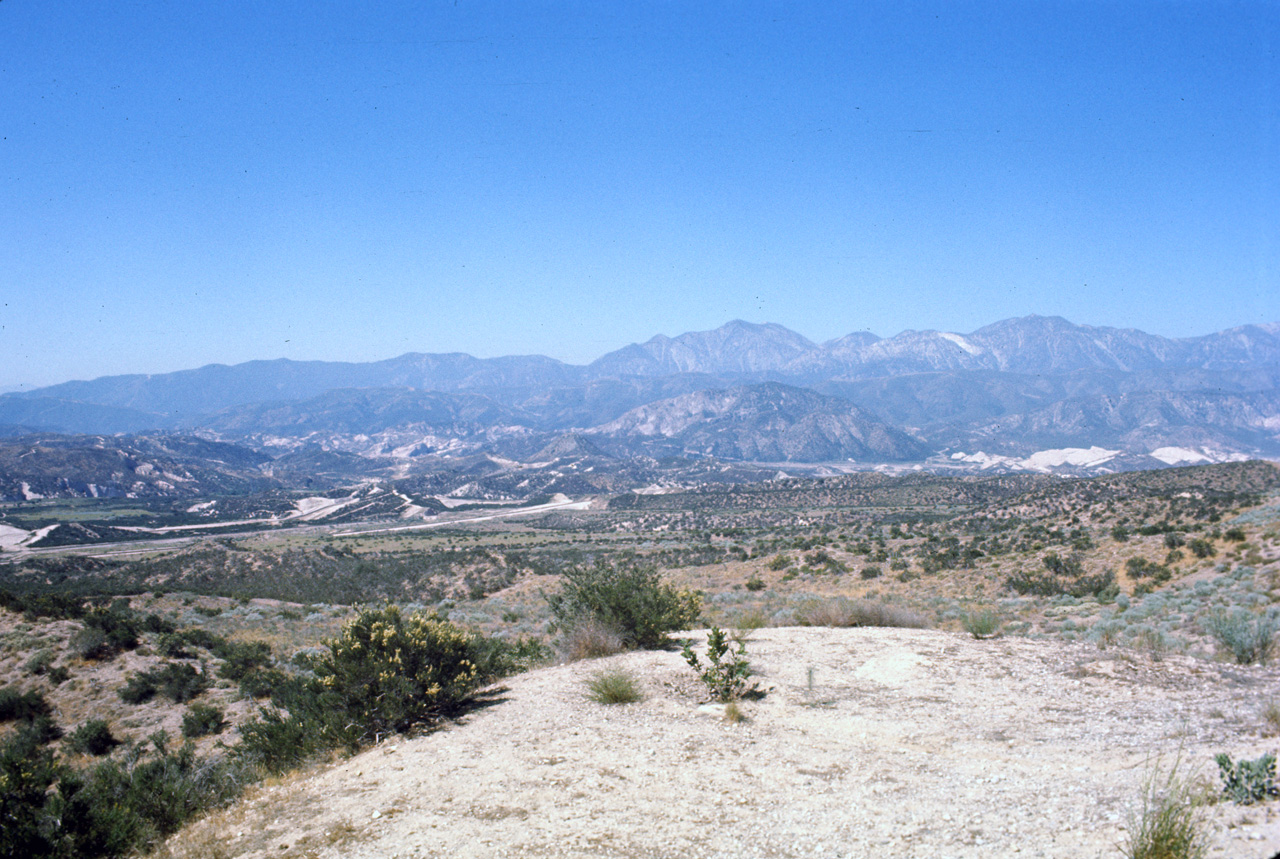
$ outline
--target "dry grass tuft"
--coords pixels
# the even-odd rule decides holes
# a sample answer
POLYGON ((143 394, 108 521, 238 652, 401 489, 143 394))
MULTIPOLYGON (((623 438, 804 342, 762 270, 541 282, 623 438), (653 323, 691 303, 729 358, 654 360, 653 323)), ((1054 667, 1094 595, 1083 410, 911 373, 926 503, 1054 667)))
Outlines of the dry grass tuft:
POLYGON ((561 659, 565 661, 575 661, 605 657, 622 652, 625 648, 622 636, 614 629, 596 620, 585 620, 566 631, 558 643, 557 648, 561 659))
POLYGON ((927 628, 929 624, 924 616, 904 608, 867 600, 852 600, 842 597, 811 601, 803 605, 797 613, 800 624, 804 626, 839 627, 870 627, 927 628))
POLYGON ((627 671, 618 669, 596 673, 587 680, 588 696, 595 702, 606 705, 632 703, 642 700, 643 694, 635 677, 627 671))

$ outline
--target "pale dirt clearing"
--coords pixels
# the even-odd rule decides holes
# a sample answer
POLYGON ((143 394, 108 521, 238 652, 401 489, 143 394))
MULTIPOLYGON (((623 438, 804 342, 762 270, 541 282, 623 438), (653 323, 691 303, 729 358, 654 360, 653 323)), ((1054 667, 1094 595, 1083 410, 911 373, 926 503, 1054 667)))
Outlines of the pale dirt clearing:
MULTIPOLYGON (((678 652, 642 652, 540 670, 508 680, 484 707, 430 735, 391 741, 348 760, 259 789, 238 806, 195 825, 170 845, 178 855, 209 855, 208 845, 229 857, 947 857, 1120 857, 1126 822, 1151 759, 1178 755, 1216 785, 1213 753, 1252 757, 1277 748, 1261 712, 1280 695, 1280 671, 1169 657, 1157 663, 1142 655, 1075 644, 1009 638, 981 641, 952 633, 890 629, 777 628, 753 631, 747 648, 765 696, 745 703, 747 723, 723 722, 678 652), (603 706, 586 699, 583 680, 602 668, 625 668, 641 679, 647 698, 639 704, 603 706)), ((1214 856, 1264 859, 1280 849, 1280 802, 1245 809, 1222 802, 1209 809, 1214 856)))

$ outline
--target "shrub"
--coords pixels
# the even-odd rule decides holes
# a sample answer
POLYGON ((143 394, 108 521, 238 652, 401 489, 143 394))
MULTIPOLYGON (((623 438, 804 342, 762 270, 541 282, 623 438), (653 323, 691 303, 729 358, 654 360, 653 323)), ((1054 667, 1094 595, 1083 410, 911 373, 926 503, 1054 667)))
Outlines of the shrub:
POLYGON ((175 831, 196 814, 225 803, 240 793, 244 779, 243 773, 224 759, 198 759, 189 743, 176 752, 167 752, 159 741, 154 755, 147 756, 141 748, 135 749, 122 761, 103 761, 84 774, 64 770, 52 811, 51 829, 58 833, 59 849, 41 855, 87 857, 128 855, 175 831))
POLYGON ((976 639, 982 639, 990 637, 996 634, 1000 626, 1000 618, 996 611, 990 608, 984 608, 965 613, 962 617, 962 627, 976 639))
POLYGON ((1121 524, 1117 524, 1111 529, 1110 533, 1113 539, 1118 542, 1125 542, 1130 538, 1131 533, 1127 527, 1121 524))
POLYGON ((1206 616, 1202 623, 1205 629, 1225 651, 1229 651, 1238 664, 1247 665, 1256 662, 1264 665, 1270 659, 1275 645, 1274 636, 1280 625, 1280 618, 1272 613, 1254 616, 1241 608, 1229 613, 1222 608, 1206 616))
POLYGON ((101 629, 87 627, 77 631, 71 637, 69 643, 71 651, 82 659, 93 661, 105 660, 115 656, 116 651, 111 645, 106 634, 101 629))
POLYGON ((107 722, 101 719, 93 719, 84 723, 67 737, 66 743, 73 751, 94 756, 102 756, 107 754, 122 743, 112 733, 107 722))
POLYGON ((1163 541, 1164 546, 1171 550, 1175 550, 1185 545, 1186 541, 1182 534, 1171 531, 1164 534, 1163 541))
POLYGON ((477 669, 477 679, 485 682, 520 673, 550 661, 553 655, 551 648, 534 638, 506 638, 474 636, 471 643, 471 658, 477 669))
POLYGON ((766 583, 757 576, 753 576, 746 581, 745 586, 748 591, 757 592, 764 590, 766 587, 766 583))
POLYGON ((157 694, 161 694, 176 703, 185 703, 202 693, 208 686, 208 679, 191 665, 184 663, 166 663, 160 666, 130 676, 119 692, 121 699, 130 704, 140 704, 150 700, 157 694))
POLYGON ((191 739, 220 733, 226 725, 223 709, 214 706, 200 703, 195 703, 189 707, 183 716, 181 731, 184 737, 191 739))
POLYGON ((880 567, 875 565, 864 566, 860 571, 860 577, 864 580, 870 580, 878 578, 882 575, 882 571, 880 567))
POLYGON ((42 694, 36 691, 20 692, 12 686, 0 687, 0 723, 16 720, 31 720, 41 716, 48 716, 52 709, 42 694))
POLYGON ((1188 547, 1197 558, 1204 559, 1212 557, 1216 554, 1216 549, 1210 540, 1202 538, 1196 538, 1187 543, 1188 547))
POLYGON ((225 660, 218 670, 219 677, 234 681, 241 681, 251 672, 271 664, 272 658, 270 646, 266 642, 256 641, 231 641, 217 649, 217 654, 225 660))
POLYGON ((328 653, 316 660, 315 673, 330 702, 354 728, 361 741, 374 741, 393 732, 405 732, 418 725, 431 721, 454 708, 472 692, 478 682, 478 670, 472 659, 472 635, 433 614, 416 613, 406 618, 394 604, 379 609, 364 609, 345 625, 339 637, 327 643, 328 653))
POLYGON ((801 606, 797 614, 797 621, 803 626, 844 627, 881 627, 924 628, 928 626, 927 620, 921 615, 906 609, 868 600, 851 600, 841 597, 811 601, 801 606))
POLYGON ((557 644, 561 657, 567 661, 598 658, 615 654, 623 651, 625 647, 622 637, 616 630, 594 619, 587 619, 571 627, 562 635, 557 644))
POLYGON ((747 679, 750 673, 745 644, 741 642, 736 650, 731 650, 724 632, 716 627, 712 627, 708 635, 707 654, 708 664, 704 667, 692 648, 692 641, 685 640, 681 654, 718 701, 727 702, 738 699, 748 690, 747 679))
POLYGON ((783 554, 777 554, 768 562, 768 568, 775 572, 784 570, 792 566, 793 563, 791 558, 783 554))
POLYGON ((615 630, 628 647, 652 648, 663 644, 667 632, 690 628, 701 612, 701 597, 695 593, 677 589, 663 582, 655 568, 628 563, 613 564, 601 559, 592 566, 574 568, 565 573, 562 591, 549 597, 550 607, 558 625, 567 630, 592 619, 615 630))
POLYGON ((19 743, 36 748, 63 737, 63 732, 50 715, 41 714, 28 719, 21 720, 15 735, 19 743))
POLYGON ((1241 760, 1233 763, 1229 755, 1224 753, 1216 756, 1215 760, 1219 768, 1223 784, 1223 794, 1236 804, 1247 805, 1280 795, 1280 791, 1275 784, 1276 756, 1268 753, 1253 761, 1241 760))
POLYGON ((1006 578, 1006 585, 1016 592, 1025 595, 1053 596, 1065 594, 1076 597, 1094 596, 1104 602, 1113 599, 1119 592, 1114 573, 1110 569, 1094 575, 1085 575, 1080 557, 1076 553, 1064 558, 1051 551, 1042 558, 1046 572, 1042 574, 1020 571, 1006 578))
POLYGON ((137 647, 143 623, 128 606, 127 600, 118 600, 107 609, 95 608, 84 615, 82 622, 84 626, 83 635, 73 636, 73 646, 85 659, 107 659, 124 650, 130 650, 137 647))
POLYGON ((1246 535, 1243 529, 1239 527, 1233 527, 1226 530, 1223 534, 1223 539, 1235 542, 1244 542, 1246 539, 1246 535))
POLYGON ((52 650, 46 648, 38 651, 29 658, 24 665, 24 670, 33 675, 38 676, 46 674, 52 665, 55 656, 52 650))
POLYGON ((288 674, 278 669, 266 668, 252 670, 239 679, 239 689, 243 695, 253 698, 270 698, 274 690, 288 679, 288 674))
POLYGON ((1139 806, 1128 823, 1128 838, 1123 850, 1127 859, 1201 859, 1208 853, 1201 799, 1190 783, 1178 776, 1178 764, 1174 764, 1167 776, 1161 777, 1157 769, 1152 771, 1145 780, 1139 806))
POLYGON ((595 702, 606 705, 630 703, 640 701, 643 697, 636 679, 628 672, 617 669, 595 673, 586 681, 589 697, 595 702))

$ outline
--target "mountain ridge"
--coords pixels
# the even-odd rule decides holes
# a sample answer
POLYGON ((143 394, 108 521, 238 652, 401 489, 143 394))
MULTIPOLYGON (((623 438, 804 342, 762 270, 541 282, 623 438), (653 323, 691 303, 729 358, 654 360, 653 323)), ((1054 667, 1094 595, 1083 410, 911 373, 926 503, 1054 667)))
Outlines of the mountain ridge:
POLYGON ((614 455, 691 455, 755 461, 920 460, 958 449, 1027 455, 1048 444, 1065 447, 1118 446, 1141 457, 1160 447, 1212 447, 1232 456, 1280 455, 1280 323, 1248 324, 1192 338, 1168 338, 1134 329, 1075 324, 1059 316, 1032 316, 1000 320, 967 333, 911 329, 885 339, 864 330, 817 343, 781 325, 734 320, 714 330, 655 336, 578 366, 540 355, 479 358, 463 353, 410 353, 371 363, 265 360, 147 375, 113 376, 0 395, 0 426, 69 433, 195 432, 278 452, 313 445, 346 455, 376 456, 491 454, 520 459, 542 449, 567 432, 593 439, 614 455))

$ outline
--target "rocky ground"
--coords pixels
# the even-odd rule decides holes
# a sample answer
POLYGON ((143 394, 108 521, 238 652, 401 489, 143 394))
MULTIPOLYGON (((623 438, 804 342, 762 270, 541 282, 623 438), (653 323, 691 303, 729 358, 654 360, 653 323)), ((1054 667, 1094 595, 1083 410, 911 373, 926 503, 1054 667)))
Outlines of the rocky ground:
MULTIPOLYGON (((746 722, 728 722, 677 652, 641 652, 543 669, 508 680, 462 720, 415 739, 393 739, 355 757, 255 788, 240 804, 188 827, 163 848, 170 857, 930 857, 1120 857, 1147 777, 1176 763, 1217 790, 1216 752, 1254 758, 1279 746, 1267 706, 1280 702, 1280 670, 1097 648, 1092 645, 1011 638, 978 641, 956 633, 892 629, 770 628, 752 632, 747 646, 763 697, 745 702, 746 722), (607 706, 588 700, 584 681, 604 668, 623 668, 639 678, 646 696, 641 703, 607 706)), ((1205 809, 1213 856, 1265 859, 1280 850, 1280 802, 1242 808, 1223 801, 1205 809)))

